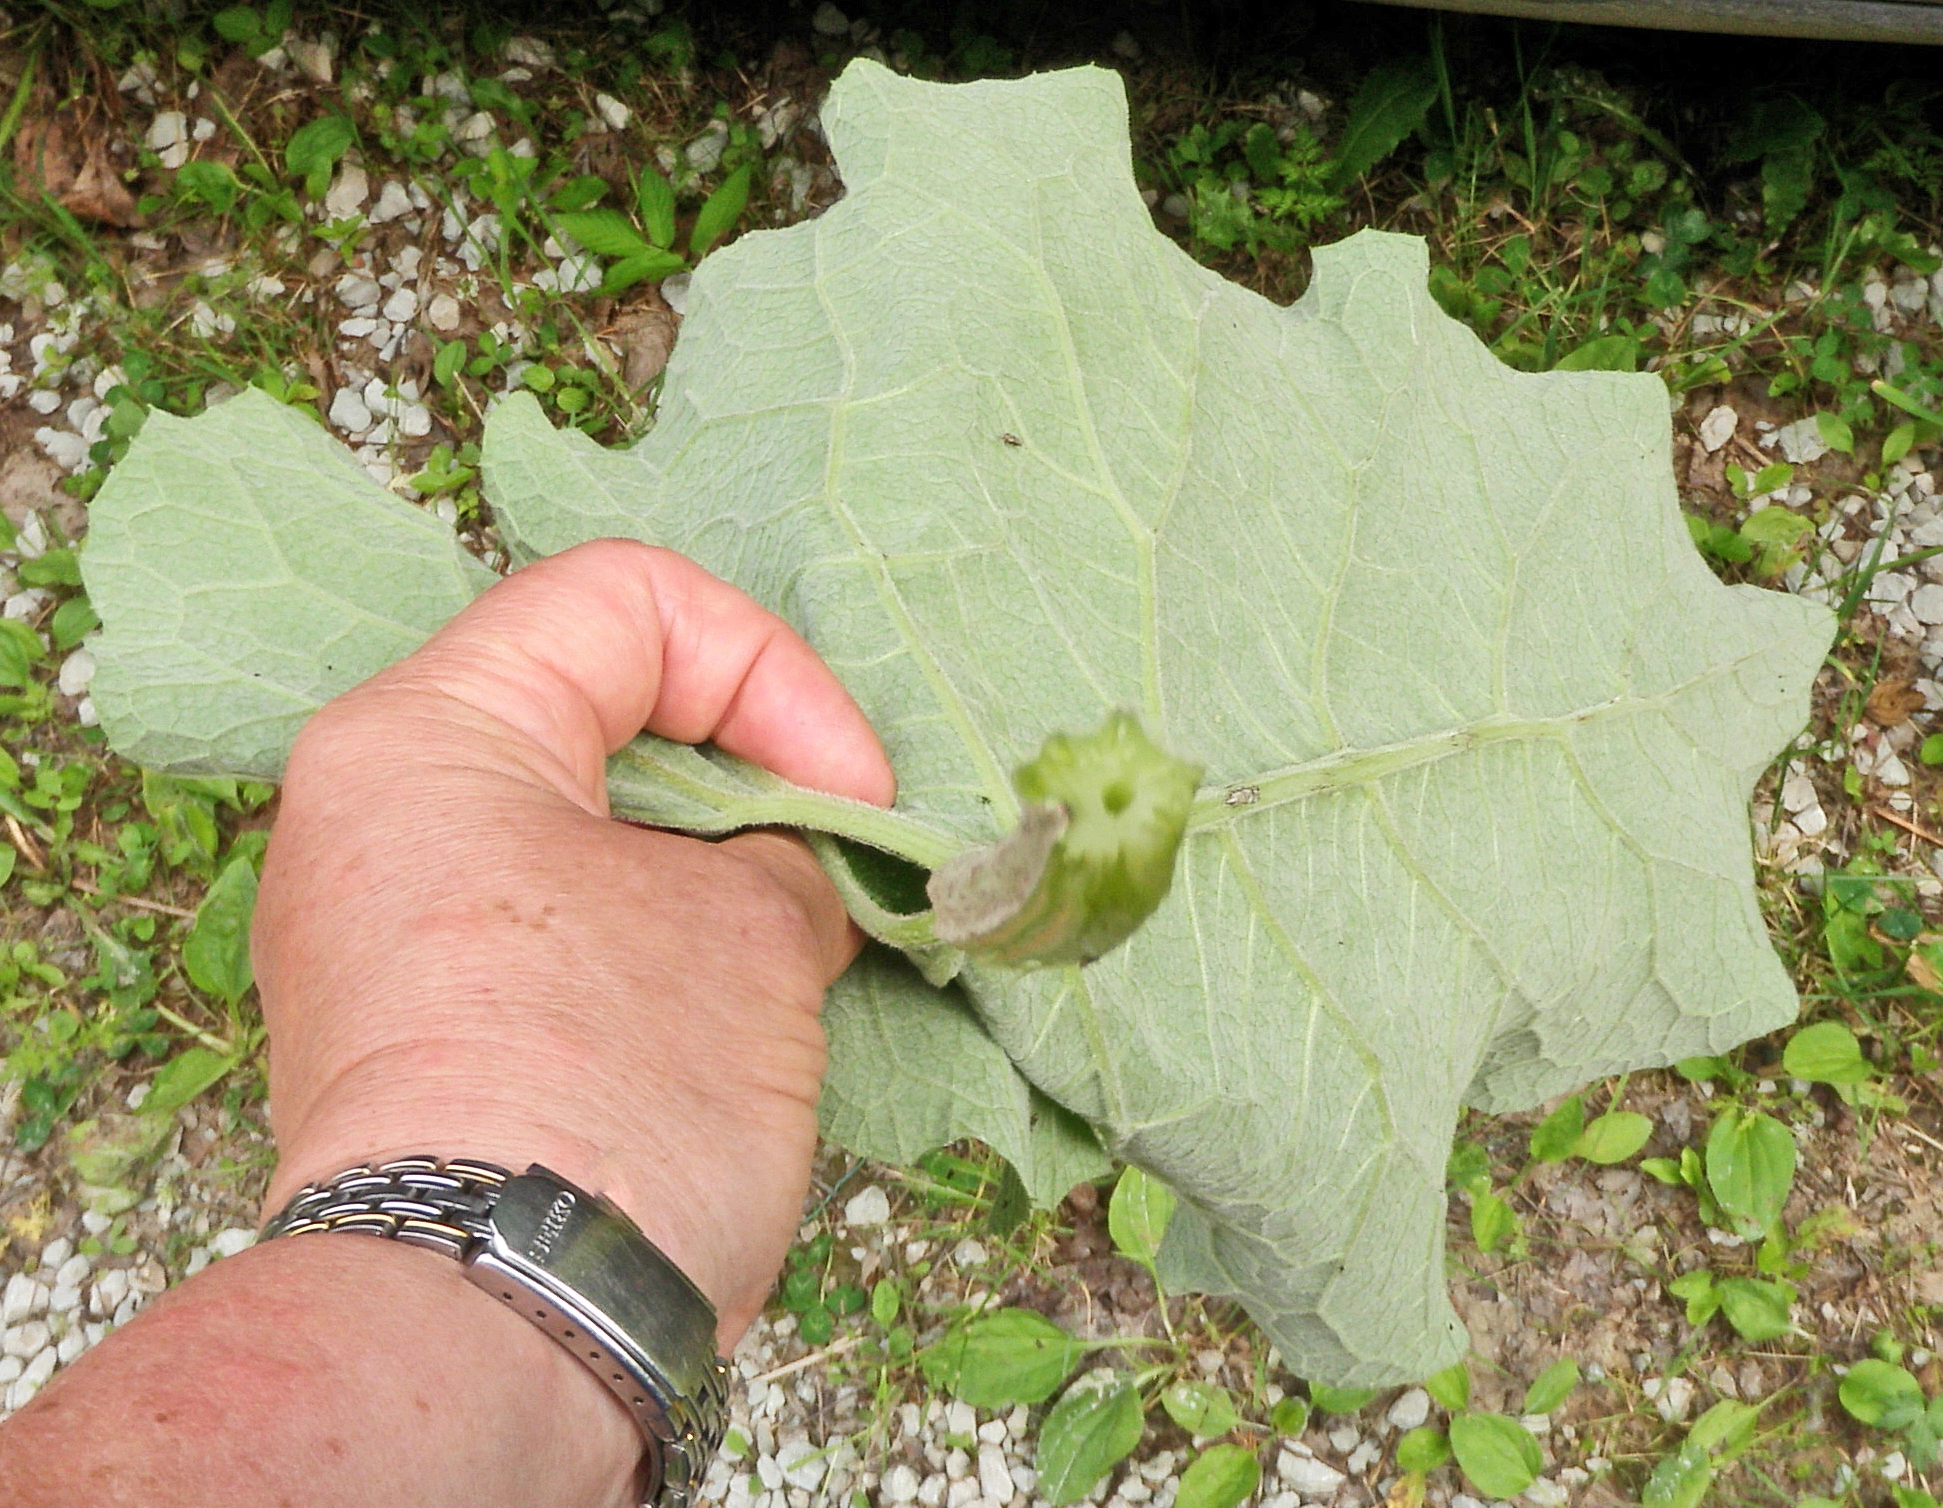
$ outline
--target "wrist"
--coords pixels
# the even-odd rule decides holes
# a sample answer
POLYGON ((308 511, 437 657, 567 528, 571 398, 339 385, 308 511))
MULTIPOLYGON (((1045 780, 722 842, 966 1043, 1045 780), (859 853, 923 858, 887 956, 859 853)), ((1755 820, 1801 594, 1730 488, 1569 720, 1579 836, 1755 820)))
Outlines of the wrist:
POLYGON ((480 1160, 518 1172, 537 1162, 588 1193, 609 1199, 722 1312, 729 1283, 726 1251, 705 1207, 683 1180, 683 1160, 663 1145, 631 1156, 619 1150, 635 1138, 591 1107, 611 1097, 596 1090, 571 1097, 588 1112, 577 1124, 566 1124, 537 1107, 550 1097, 534 1087, 552 1081, 544 1071, 522 1075, 518 1083, 487 1079, 474 1067, 439 1073, 392 1060, 351 1070, 309 1105, 296 1125, 286 1125, 273 1089, 273 1120, 279 1148, 279 1164, 266 1193, 262 1216, 267 1221, 305 1184, 326 1181, 349 1168, 414 1155, 480 1160))
POLYGON ((405 1500, 424 1507, 631 1508, 643 1441, 622 1407, 559 1345, 468 1282, 457 1265, 436 1253, 347 1233, 268 1242, 213 1266, 164 1298, 62 1375, 0 1434, 0 1476, 22 1508, 65 1503, 76 1480, 91 1483, 91 1503, 167 1508, 207 1503, 210 1482, 222 1482, 225 1503, 328 1502, 346 1508, 377 1508, 405 1500), (115 1417, 115 1430, 84 1427, 86 1420, 115 1417), (130 1398, 154 1400, 154 1407, 128 1408, 130 1398))

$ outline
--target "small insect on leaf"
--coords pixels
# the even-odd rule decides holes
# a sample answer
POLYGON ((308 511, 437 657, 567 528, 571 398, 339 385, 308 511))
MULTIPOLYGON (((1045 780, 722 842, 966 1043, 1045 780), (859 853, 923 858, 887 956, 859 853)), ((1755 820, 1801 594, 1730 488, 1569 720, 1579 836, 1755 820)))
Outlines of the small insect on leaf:
POLYGON ((1007 432, 1001 434, 1000 438, 1005 445, 1016 448, 1023 445, 1023 441, 1015 434, 1007 432))

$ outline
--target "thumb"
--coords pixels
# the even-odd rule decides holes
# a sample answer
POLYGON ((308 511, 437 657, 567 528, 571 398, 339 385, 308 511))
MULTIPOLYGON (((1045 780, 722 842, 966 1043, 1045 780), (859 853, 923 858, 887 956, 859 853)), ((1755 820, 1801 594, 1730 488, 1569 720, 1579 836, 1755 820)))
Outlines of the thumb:
POLYGON ((709 741, 801 785, 887 806, 895 790, 886 754, 861 711, 811 647, 781 619, 678 553, 624 540, 600 540, 529 565, 489 589, 403 662, 378 679, 390 691, 422 690, 451 698, 490 718, 542 752, 564 793, 581 805, 605 813, 604 758, 643 729, 683 742, 709 741))

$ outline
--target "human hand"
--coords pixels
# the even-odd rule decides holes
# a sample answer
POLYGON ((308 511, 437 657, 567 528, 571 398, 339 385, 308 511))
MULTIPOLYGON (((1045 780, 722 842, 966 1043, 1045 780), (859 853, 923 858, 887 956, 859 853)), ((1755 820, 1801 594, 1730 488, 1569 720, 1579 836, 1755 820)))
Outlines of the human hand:
POLYGON ((326 706, 307 726, 292 753, 258 903, 252 952, 270 1036, 271 1121, 282 1156, 265 1208, 277 1210, 301 1184, 362 1161, 409 1152, 478 1157, 520 1169, 533 1160, 618 1203, 716 1304, 724 1351, 755 1316, 801 1216, 823 1060, 820 994, 853 957, 859 938, 802 842, 766 831, 711 844, 608 819, 603 759, 643 727, 677 740, 713 742, 803 785, 886 805, 894 794, 891 769, 860 711, 806 644, 774 616, 677 554, 602 540, 526 568, 492 589, 407 660, 326 706))

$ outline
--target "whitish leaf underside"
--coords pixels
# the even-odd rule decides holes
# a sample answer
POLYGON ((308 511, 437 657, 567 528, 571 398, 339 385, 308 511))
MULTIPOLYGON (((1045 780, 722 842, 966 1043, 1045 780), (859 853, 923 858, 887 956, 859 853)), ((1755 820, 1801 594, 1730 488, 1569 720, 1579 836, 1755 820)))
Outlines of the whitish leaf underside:
MULTIPOLYGON (((882 958, 833 993, 831 1129, 872 1155, 906 1155, 949 1133, 992 1136, 997 1093, 962 1094, 942 1044, 985 1038, 1036 1088, 1183 1195, 1163 1269, 1241 1295, 1300 1374, 1339 1385, 1410 1380, 1448 1363, 1463 1341, 1442 1287, 1443 1166, 1460 1106, 1521 1107, 1607 1072, 1716 1051, 1791 1018, 1796 1003, 1755 907, 1745 804, 1758 770, 1800 726, 1831 620, 1801 600, 1717 583, 1690 547, 1671 488, 1666 390, 1651 376, 1510 372, 1427 298, 1422 244, 1371 232, 1319 252, 1309 294, 1282 310, 1200 268, 1155 231, 1133 183, 1119 81, 1096 69, 946 88, 857 62, 835 86, 822 116, 848 192, 814 223, 744 237, 699 268, 654 432, 626 453, 551 429, 530 397, 502 403, 487 430, 487 482, 503 532, 521 558, 618 533, 680 548, 789 617, 833 664, 882 732, 900 776, 900 812, 961 844, 991 842, 1017 815, 1008 775, 1045 737, 1132 708, 1158 743, 1207 767, 1171 895, 1128 943, 1086 969, 970 970, 944 995, 882 958)), ((145 729, 127 693, 110 731, 145 729)), ((1033 1192, 1074 1165, 1048 1154, 1033 1192)))

